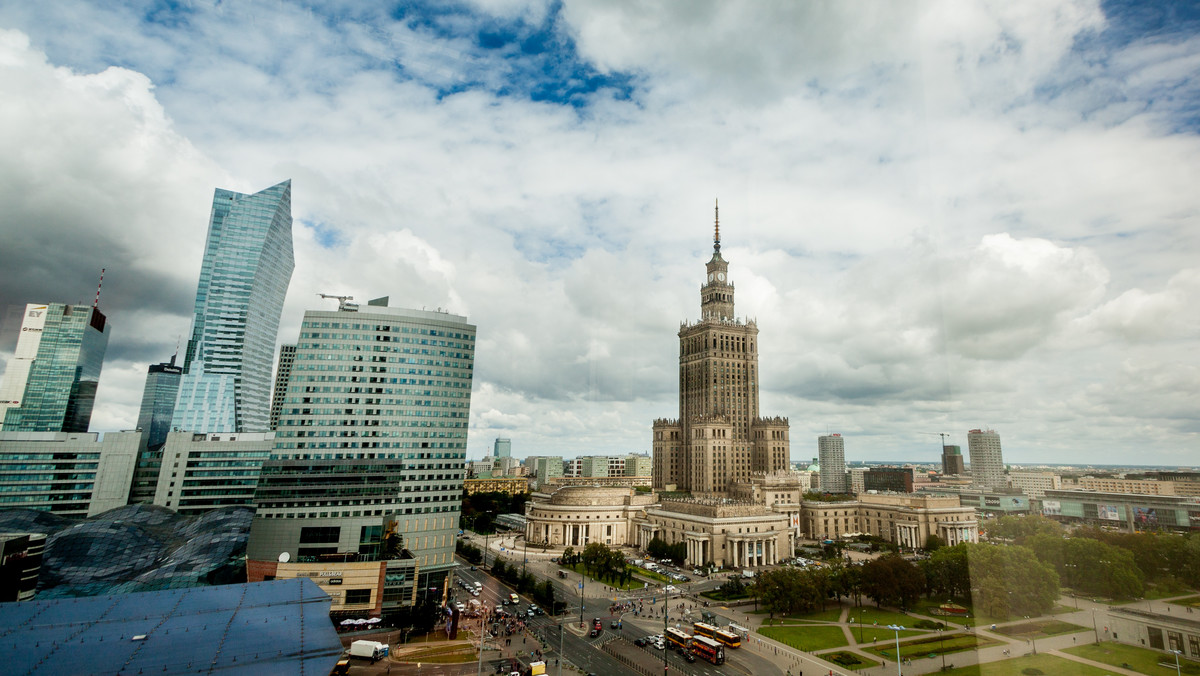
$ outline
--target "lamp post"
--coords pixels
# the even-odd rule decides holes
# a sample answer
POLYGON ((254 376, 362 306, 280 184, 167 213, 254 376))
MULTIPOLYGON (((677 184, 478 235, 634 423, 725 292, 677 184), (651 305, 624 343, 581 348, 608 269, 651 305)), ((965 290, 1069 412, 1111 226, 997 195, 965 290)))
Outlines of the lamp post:
POLYGON ((1180 669, 1179 656, 1182 652, 1179 650, 1173 649, 1169 651, 1175 655, 1175 661, 1177 676, 1180 676, 1181 672, 1180 669))
POLYGON ((1095 614, 1095 610, 1094 608, 1091 610, 1092 616, 1094 633, 1095 637, 1095 642, 1098 646, 1099 643, 1098 632, 1095 614))
MULTIPOLYGON (((859 641, 860 645, 863 641, 862 636, 862 623, 860 618, 858 623, 859 633, 859 641)), ((850 623, 855 623, 855 618, 850 618, 850 623)))
POLYGON ((944 629, 941 628, 937 629, 939 636, 940 643, 939 644, 939 652, 941 653, 942 665, 942 670, 945 671, 946 670, 944 649, 944 629))
POLYGON ((902 676, 900 648, 899 639, 899 631, 905 630, 905 626, 896 625, 888 625, 888 628, 895 631, 896 639, 896 650, 897 672, 898 676, 902 676))

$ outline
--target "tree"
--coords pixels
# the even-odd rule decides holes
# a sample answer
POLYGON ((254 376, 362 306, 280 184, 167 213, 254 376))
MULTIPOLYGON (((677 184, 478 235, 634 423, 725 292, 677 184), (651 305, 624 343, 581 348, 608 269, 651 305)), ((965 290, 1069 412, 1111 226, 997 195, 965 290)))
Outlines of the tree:
POLYGON ((977 613, 996 618, 1006 618, 1011 615, 1034 616, 1043 614, 1052 608, 1059 595, 1059 578, 1053 567, 1040 561, 1028 546, 1002 546, 965 543, 972 587, 972 599, 977 613))
POLYGON ((945 546, 945 542, 941 537, 934 533, 930 533, 927 537, 924 544, 925 551, 931 553, 945 546))
POLYGON ((1005 516, 1000 518, 988 528, 988 535, 993 538, 997 538, 1009 540, 1022 545, 1026 539, 1039 534, 1055 535, 1062 536, 1063 528, 1059 523, 1040 515, 1031 515, 1023 517, 1005 516))
POLYGON ((1067 539, 1041 534, 1028 539, 1028 544, 1040 561, 1053 566, 1064 584, 1082 593, 1124 599, 1139 597, 1144 591, 1142 570, 1136 565, 1134 556, 1130 551, 1087 537, 1074 537, 1067 539))
POLYGON ((969 595, 971 585, 970 572, 965 543, 950 547, 942 547, 933 552, 928 559, 922 562, 921 567, 925 575, 926 592, 931 596, 959 597, 964 598, 969 595))
POLYGON ((912 563, 897 555, 889 554, 864 564, 862 568, 862 585, 864 593, 870 598, 876 601, 877 605, 895 605, 906 607, 916 603, 925 587, 925 575, 912 563))
POLYGON ((825 599, 816 582, 813 572, 791 567, 765 571, 759 575, 754 586, 755 593, 758 599, 771 614, 778 613, 785 615, 800 612, 809 612, 825 599))

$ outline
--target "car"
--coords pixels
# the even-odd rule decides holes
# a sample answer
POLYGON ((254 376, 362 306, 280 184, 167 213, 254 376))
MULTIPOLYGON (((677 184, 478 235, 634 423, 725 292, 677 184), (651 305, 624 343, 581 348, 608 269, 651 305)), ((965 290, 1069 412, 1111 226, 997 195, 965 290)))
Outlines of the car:
POLYGON ((665 649, 665 645, 663 641, 660 640, 653 643, 653 647, 657 649, 658 650, 663 650, 665 649))
POLYGON ((635 638, 634 643, 636 646, 643 647, 647 646, 647 639, 643 637, 635 638))
POLYGON ((696 657, 691 651, 687 651, 682 653, 683 658, 689 663, 693 663, 696 661, 696 657))
POLYGON ((590 637, 596 637, 600 634, 600 630, 596 628, 592 628, 589 634, 590 637))
POLYGON ((616 619, 612 619, 610 623, 610 628, 612 629, 616 629, 620 626, 620 621, 616 619))
POLYGON ((664 589, 665 592, 670 593, 677 591, 677 588, 673 585, 667 585, 664 589))

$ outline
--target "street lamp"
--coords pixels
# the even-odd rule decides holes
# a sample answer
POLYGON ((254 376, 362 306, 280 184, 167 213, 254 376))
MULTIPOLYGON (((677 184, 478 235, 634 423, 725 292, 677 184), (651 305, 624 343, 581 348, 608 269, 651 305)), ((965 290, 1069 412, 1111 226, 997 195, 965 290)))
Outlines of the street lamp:
POLYGON ((888 625, 888 628, 894 630, 896 634, 896 650, 897 672, 898 676, 902 676, 901 665, 901 660, 899 638, 899 632, 906 629, 904 626, 896 625, 888 625))
MULTIPOLYGON (((862 624, 861 617, 858 623, 859 633, 859 641, 860 645, 863 641, 862 636, 862 624)), ((850 621, 852 624, 855 623, 855 618, 850 618, 850 621)))
POLYGON ((1095 610, 1094 608, 1091 610, 1093 622, 1093 626, 1095 638, 1095 642, 1098 646, 1099 643, 1098 632, 1095 614, 1095 610))
POLYGON ((940 641, 939 646, 939 652, 941 653, 942 663, 942 670, 945 671, 946 670, 944 649, 944 628, 940 628, 936 630, 938 632, 940 641))
POLYGON ((1175 658, 1175 662, 1177 674, 1177 676, 1180 676, 1181 672, 1180 669, 1179 656, 1182 652, 1179 650, 1173 649, 1169 651, 1174 654, 1175 658))

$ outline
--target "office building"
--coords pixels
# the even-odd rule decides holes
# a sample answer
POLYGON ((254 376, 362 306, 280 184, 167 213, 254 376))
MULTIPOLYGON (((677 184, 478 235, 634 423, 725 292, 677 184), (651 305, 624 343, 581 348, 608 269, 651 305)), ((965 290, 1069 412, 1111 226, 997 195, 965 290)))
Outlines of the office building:
POLYGON ((175 365, 175 355, 168 363, 150 364, 142 397, 137 426, 143 436, 129 498, 130 503, 153 503, 161 460, 161 449, 170 430, 183 367, 175 365))
POLYGON ((263 465, 254 499, 256 507, 247 559, 263 564, 253 569, 266 576, 283 554, 294 563, 331 564, 341 561, 386 561, 385 575, 396 584, 384 583, 380 609, 412 603, 412 589, 442 589, 452 566, 462 498, 476 330, 464 317, 439 312, 388 307, 385 297, 362 306, 343 304, 335 311, 306 311, 272 452, 263 465), (391 552, 408 552, 411 556, 389 556, 391 552), (414 587, 415 569, 422 578, 414 587))
POLYGON ((279 415, 282 409, 283 399, 287 383, 290 376, 297 346, 293 344, 285 344, 280 346, 276 368, 270 415, 270 430, 276 430, 278 425, 279 415))
POLYGON ((993 489, 1005 487, 1004 466, 999 435, 993 430, 974 429, 968 432, 968 450, 970 458, 970 470, 976 488, 993 489))
POLYGON ((880 466, 872 467, 865 472, 863 478, 865 491, 908 493, 913 493, 916 476, 916 470, 911 467, 895 467, 880 466))
POLYGON ((46 541, 46 533, 0 533, 0 603, 31 600, 35 594, 46 541))
POLYGON ((868 470, 868 467, 851 467, 848 471, 849 493, 856 495, 866 492, 865 475, 868 470))
POLYGON ((820 490, 826 493, 837 494, 847 493, 850 489, 847 485, 844 446, 844 441, 840 434, 835 433, 827 435, 823 435, 818 438, 818 447, 820 486, 820 490))
POLYGON ((251 506, 262 466, 274 446, 274 432, 236 433, 198 433, 177 431, 169 434, 166 442, 160 449, 161 464, 152 498, 153 504, 167 507, 181 514, 194 515, 222 507, 251 506))
POLYGON ((642 454, 632 454, 625 457, 624 466, 624 475, 630 477, 651 477, 653 468, 652 458, 648 455, 642 454))
POLYGON ((1055 490, 1063 488, 1061 476, 1048 472, 1024 472, 1012 471, 1007 476, 1007 484, 1012 488, 1018 490, 1026 496, 1040 498, 1046 490, 1055 490))
POLYGON ((493 456, 496 458, 504 458, 511 457, 511 439, 503 438, 497 438, 494 442, 493 456))
POLYGON ((13 358, 8 363, 0 389, 0 430, 35 432, 87 432, 89 426, 109 334, 107 319, 94 305, 26 304, 20 333, 13 358))
POLYGON ((182 379, 171 427, 194 432, 260 432, 269 430, 272 387, 272 363, 280 316, 294 265, 292 244, 291 185, 289 180, 252 195, 216 189, 195 303, 192 329, 185 353, 182 379))
POLYGON ((936 535, 947 545, 954 545, 964 542, 978 542, 978 520, 972 507, 962 505, 958 496, 888 494, 864 494, 843 502, 804 502, 802 527, 812 539, 836 538, 856 533, 862 533, 882 538, 908 549, 923 548, 929 535, 936 535))
POLYGON ((85 517, 126 505, 141 439, 141 432, 77 433, 55 432, 6 432, 0 432, 0 509, 26 509, 47 511, 60 516, 85 517))
POLYGON ((728 274, 728 263, 720 253, 719 219, 715 220, 713 253, 706 266, 707 279, 701 287, 700 321, 682 324, 679 333, 679 418, 655 420, 652 427, 653 483, 656 488, 688 491, 694 494, 717 494, 725 492, 732 482, 747 480, 753 472, 773 472, 787 469, 790 455, 788 419, 779 417, 769 418, 759 416, 758 326, 755 321, 739 319, 734 312, 734 285, 728 274))
POLYGON ((942 455, 942 475, 962 475, 966 473, 964 459, 961 453, 960 447, 956 445, 944 445, 942 455))
POLYGON ((465 479, 463 483, 465 493, 470 496, 479 493, 489 493, 493 492, 514 495, 528 492, 528 481, 521 477, 491 477, 493 478, 465 479))
POLYGON ((495 458, 492 470, 492 476, 514 476, 522 474, 520 460, 509 456, 495 458))
POLYGON ((525 461, 527 473, 533 476, 536 487, 542 487, 552 478, 564 476, 564 464, 562 456, 530 456, 525 461))

